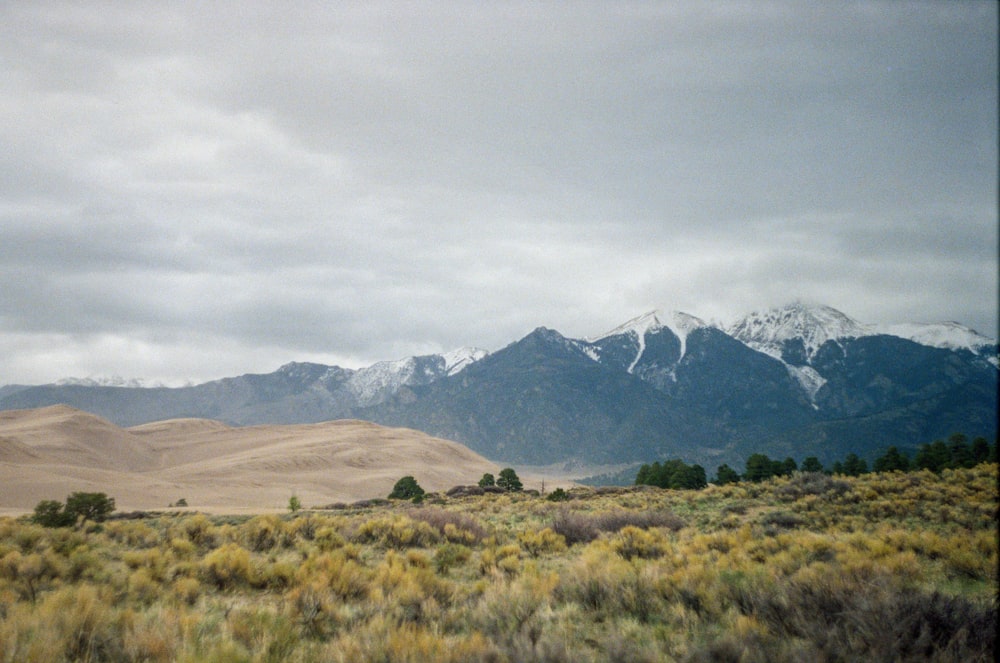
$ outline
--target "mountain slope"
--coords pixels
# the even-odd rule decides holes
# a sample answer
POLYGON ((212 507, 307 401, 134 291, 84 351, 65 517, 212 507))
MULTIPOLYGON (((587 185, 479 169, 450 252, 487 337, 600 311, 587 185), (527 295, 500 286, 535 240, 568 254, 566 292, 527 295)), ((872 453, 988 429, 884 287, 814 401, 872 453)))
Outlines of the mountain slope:
POLYGON ((358 370, 294 362, 266 375, 246 375, 179 389, 138 389, 73 385, 11 388, 0 391, 0 409, 66 402, 125 425, 178 417, 212 418, 229 424, 304 423, 340 418, 362 418, 393 426, 407 426, 463 442, 488 457, 505 462, 607 464, 677 457, 713 468, 723 461, 738 467, 753 452, 835 460, 850 451, 869 459, 889 446, 908 447, 959 431, 972 435, 997 435, 997 343, 955 323, 886 326, 862 323, 830 307, 796 304, 748 314, 724 329, 683 313, 649 312, 599 336, 574 340, 542 327, 492 355, 471 350, 380 363, 358 370))
POLYGON ((472 348, 464 348, 442 355, 429 355, 388 362, 380 362, 365 368, 354 370, 312 363, 289 363, 270 374, 248 374, 181 388, 148 388, 58 384, 19 388, 0 396, 0 409, 27 409, 62 403, 99 415, 126 426, 173 418, 188 417, 217 419, 235 425, 248 425, 262 423, 307 423, 350 417, 353 410, 380 402, 403 387, 427 384, 448 375, 456 375, 486 355, 485 351, 472 348))
POLYGON ((458 376, 446 378, 421 389, 409 389, 382 404, 360 411, 359 416, 390 425, 408 425, 462 442, 483 455, 515 463, 541 464, 582 459, 590 463, 616 463, 690 451, 694 445, 719 439, 711 434, 714 425, 697 417, 673 411, 657 390, 623 370, 612 370, 594 361, 573 341, 541 327, 524 338, 477 363, 458 376))

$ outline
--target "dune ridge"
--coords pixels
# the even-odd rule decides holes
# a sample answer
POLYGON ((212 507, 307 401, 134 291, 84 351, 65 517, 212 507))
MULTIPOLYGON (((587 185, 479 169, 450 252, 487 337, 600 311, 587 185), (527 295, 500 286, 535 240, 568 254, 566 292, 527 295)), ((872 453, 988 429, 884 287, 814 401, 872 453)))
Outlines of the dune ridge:
POLYGON ((258 512, 284 509, 294 493, 306 507, 385 496, 399 477, 411 473, 427 491, 445 490, 453 485, 473 483, 486 472, 498 472, 498 465, 459 444, 410 429, 391 428, 357 420, 341 420, 312 424, 235 427, 207 419, 172 419, 123 429, 94 415, 62 404, 37 409, 0 411, 0 514, 29 512, 40 499, 61 499, 76 490, 104 492, 115 498, 119 510, 164 509, 183 497, 191 509, 215 512, 258 512))

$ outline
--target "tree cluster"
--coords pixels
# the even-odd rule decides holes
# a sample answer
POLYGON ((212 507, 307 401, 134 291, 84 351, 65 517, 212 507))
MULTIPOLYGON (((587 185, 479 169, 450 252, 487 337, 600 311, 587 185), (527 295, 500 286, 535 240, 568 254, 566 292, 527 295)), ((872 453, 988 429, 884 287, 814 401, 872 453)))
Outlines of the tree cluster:
MULTIPOLYGON (((477 484, 482 488, 496 486, 510 492, 523 491, 523 484, 513 468, 503 468, 497 477, 490 473, 485 473, 477 484)), ((426 493, 413 476, 407 475, 397 481, 388 497, 390 499, 399 499, 420 502, 426 493)))
POLYGON ((645 464, 640 467, 635 480, 635 485, 649 485, 663 488, 682 489, 697 489, 704 488, 707 484, 706 474, 704 468, 698 464, 688 465, 678 459, 672 459, 662 463, 658 461, 651 464, 645 464))
POLYGON ((511 468, 504 468, 497 477, 490 473, 485 473, 479 481, 478 485, 483 488, 496 486, 508 491, 516 492, 523 490, 523 485, 515 471, 511 468))
POLYGON ((36 523, 46 527, 64 527, 74 525, 80 520, 90 520, 96 522, 102 522, 116 509, 114 498, 110 498, 104 493, 74 492, 67 497, 65 504, 55 500, 42 500, 36 506, 31 520, 36 523))
POLYGON ((947 441, 937 440, 928 444, 924 444, 919 447, 911 465, 916 469, 928 469, 936 473, 946 469, 971 468, 983 462, 997 462, 997 448, 996 443, 990 445, 984 437, 976 437, 970 445, 966 436, 960 433, 955 433, 950 436, 947 441))
MULTIPOLYGON (((926 469, 939 473, 944 469, 971 468, 983 462, 996 462, 996 444, 989 444, 984 437, 976 437, 970 445, 965 434, 955 433, 946 441, 940 440, 921 445, 913 459, 893 445, 885 453, 874 460, 870 471, 879 472, 904 471, 926 469)), ((857 476, 870 472, 867 462, 854 453, 847 454, 844 459, 834 462, 827 471, 815 456, 807 457, 799 467, 790 456, 782 461, 770 459, 766 454, 754 453, 747 459, 745 471, 742 475, 726 464, 720 465, 713 483, 720 485, 742 481, 759 482, 777 476, 788 476, 797 470, 849 476, 857 476)))

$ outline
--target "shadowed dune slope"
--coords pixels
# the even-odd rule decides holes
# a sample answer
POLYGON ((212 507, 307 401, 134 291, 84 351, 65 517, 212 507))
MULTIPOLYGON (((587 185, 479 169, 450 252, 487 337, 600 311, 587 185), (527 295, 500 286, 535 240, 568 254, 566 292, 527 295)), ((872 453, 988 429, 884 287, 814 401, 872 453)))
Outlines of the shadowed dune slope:
POLYGON ((105 492, 115 498, 119 509, 162 509, 183 497, 192 509, 231 512, 255 512, 284 509, 293 493, 308 507, 385 496, 399 477, 410 474, 428 491, 443 490, 457 484, 475 483, 484 472, 497 472, 497 465, 458 444, 409 429, 391 428, 351 419, 314 424, 231 427, 213 420, 175 419, 123 429, 93 415, 64 405, 38 409, 0 412, 0 513, 29 511, 41 499, 61 499, 76 490, 105 492))

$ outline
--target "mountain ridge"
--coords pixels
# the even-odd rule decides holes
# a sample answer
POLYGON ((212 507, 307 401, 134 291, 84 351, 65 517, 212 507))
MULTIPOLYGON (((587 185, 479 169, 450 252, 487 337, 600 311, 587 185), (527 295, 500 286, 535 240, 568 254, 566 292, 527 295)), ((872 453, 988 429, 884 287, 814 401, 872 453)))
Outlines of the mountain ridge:
POLYGON ((127 426, 176 417, 203 417, 234 425, 307 423, 340 418, 357 418, 413 428, 463 443, 489 458, 524 463, 648 461, 669 454, 703 462, 738 462, 749 453, 798 437, 803 448, 821 448, 820 456, 841 457, 850 451, 869 457, 874 446, 913 446, 928 439, 912 440, 907 434, 948 435, 942 427, 967 420, 970 434, 996 435, 997 343, 955 323, 888 325, 862 323, 830 307, 795 304, 748 314, 729 325, 711 324, 687 313, 650 311, 600 335, 575 340, 543 326, 494 353, 473 349, 380 362, 358 370, 294 361, 269 374, 250 374, 179 388, 88 387, 79 384, 0 388, 0 410, 65 402, 127 426), (900 422, 898 434, 877 422, 900 422), (878 437, 865 441, 863 430, 878 431, 878 437))

